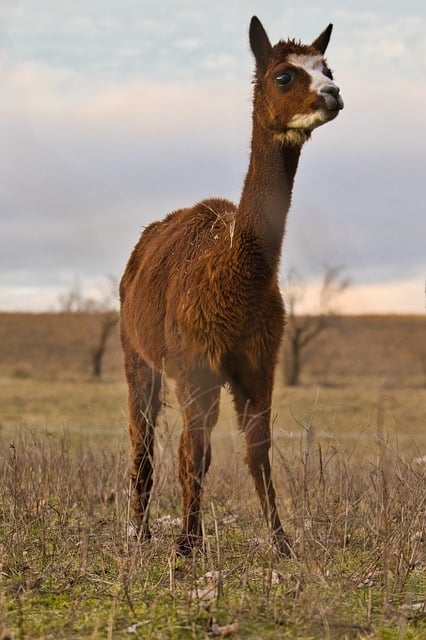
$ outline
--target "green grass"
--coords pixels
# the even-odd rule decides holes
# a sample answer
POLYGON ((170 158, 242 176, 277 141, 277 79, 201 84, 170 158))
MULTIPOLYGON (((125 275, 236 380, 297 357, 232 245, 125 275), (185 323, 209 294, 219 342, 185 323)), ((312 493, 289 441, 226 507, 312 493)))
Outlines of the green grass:
POLYGON ((0 385, 0 636, 18 638, 140 638, 152 640, 205 639, 228 629, 230 637, 245 639, 421 639, 426 637, 426 613, 412 606, 425 602, 426 584, 425 554, 426 466, 415 459, 425 454, 424 389, 398 387, 384 391, 376 381, 341 387, 277 389, 274 400, 274 426, 273 469, 282 517, 300 552, 297 560, 280 559, 269 545, 268 535, 244 460, 244 443, 236 428, 230 400, 224 395, 220 422, 214 433, 212 466, 204 493, 204 545, 191 559, 176 562, 172 542, 179 529, 180 504, 176 449, 180 426, 178 409, 169 406, 157 433, 157 472, 151 511, 155 541, 141 547, 127 539, 128 511, 126 392, 124 383, 56 382, 4 376, 0 385))
POLYGON ((21 427, 33 428, 37 431, 47 431, 54 434, 66 433, 81 438, 95 438, 116 437, 120 430, 124 433, 126 429, 126 389, 124 383, 94 383, 82 381, 70 382, 4 377, 0 379, 0 428, 5 436, 12 438, 18 433, 21 427))

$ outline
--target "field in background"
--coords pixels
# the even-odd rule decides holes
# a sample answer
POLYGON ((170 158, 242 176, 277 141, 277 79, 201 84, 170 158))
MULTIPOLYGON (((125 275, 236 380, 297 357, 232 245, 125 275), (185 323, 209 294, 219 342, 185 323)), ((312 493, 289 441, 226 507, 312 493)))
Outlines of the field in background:
POLYGON ((126 397, 118 338, 115 333, 105 356, 104 382, 93 383, 90 374, 90 351, 96 340, 100 318, 89 314, 0 314, 0 633, 18 638, 147 638, 155 640, 216 637, 227 633, 234 638, 337 638, 426 639, 425 592, 426 450, 425 319, 421 317, 337 317, 306 354, 301 388, 282 388, 279 370, 273 405, 274 425, 273 466, 281 512, 300 554, 296 560, 279 559, 269 545, 268 536, 244 461, 244 442, 237 430, 229 398, 224 394, 220 421, 213 437, 213 461, 204 498, 205 548, 191 560, 175 563, 172 540, 179 528, 180 494, 177 479, 177 441, 180 430, 179 413, 170 391, 156 444, 157 470, 152 509, 156 542, 139 549, 128 540, 126 397))
MULTIPOLYGON (((306 352, 302 383, 318 385, 338 385, 371 383, 398 386, 426 387, 426 318, 422 316, 390 316, 336 316, 330 319, 330 326, 314 341, 306 352)), ((87 380, 90 375, 90 351, 96 343, 100 328, 100 315, 86 313, 54 314, 22 314, 0 313, 0 377, 30 378, 54 380, 87 380)), ((105 380, 114 382, 122 380, 122 361, 117 329, 109 342, 105 360, 105 380)))

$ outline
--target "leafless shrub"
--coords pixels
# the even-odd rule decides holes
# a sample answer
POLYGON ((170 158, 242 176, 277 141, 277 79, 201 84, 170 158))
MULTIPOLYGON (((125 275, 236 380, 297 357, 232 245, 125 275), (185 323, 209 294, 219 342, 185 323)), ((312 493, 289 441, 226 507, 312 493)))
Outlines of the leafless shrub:
POLYGON ((287 386, 297 386, 300 381, 300 376, 306 349, 325 329, 331 325, 331 320, 337 311, 336 300, 340 294, 350 286, 350 280, 342 275, 342 268, 325 266, 319 295, 318 310, 317 314, 301 314, 299 310, 306 294, 306 286, 294 269, 290 271, 284 289, 284 297, 286 306, 287 324, 283 352, 283 365, 284 381, 287 386))
POLYGON ((59 297, 59 305, 62 312, 69 313, 89 313, 98 317, 98 330, 90 348, 90 354, 93 379, 98 380, 102 379, 103 363, 108 342, 119 320, 118 307, 118 285, 115 276, 109 276, 106 285, 98 287, 94 295, 90 295, 84 294, 80 281, 77 278, 70 288, 59 297))

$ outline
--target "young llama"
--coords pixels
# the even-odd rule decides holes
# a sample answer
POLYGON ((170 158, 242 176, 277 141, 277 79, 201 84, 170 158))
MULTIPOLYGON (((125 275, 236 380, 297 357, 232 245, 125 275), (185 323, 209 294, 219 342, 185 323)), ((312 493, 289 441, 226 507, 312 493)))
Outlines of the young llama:
POLYGON ((284 307, 278 284, 278 271, 281 248, 294 179, 302 146, 310 137, 312 130, 336 117, 343 104, 324 57, 332 29, 331 23, 310 46, 293 40, 281 41, 272 46, 260 21, 253 16, 250 26, 250 45, 256 61, 253 108, 253 126, 250 162, 239 205, 224 199, 208 199, 188 208, 172 212, 166 218, 147 227, 133 251, 121 282, 121 333, 129 398, 129 429, 132 447, 131 483, 134 530, 140 540, 150 539, 148 519, 153 475, 154 430, 161 403, 162 374, 174 379, 183 417, 183 427, 179 448, 179 479, 183 494, 183 529, 176 542, 178 554, 187 555, 201 537, 200 502, 203 482, 211 461, 210 435, 218 417, 221 386, 227 385, 232 395, 240 428, 246 437, 248 466, 276 547, 283 555, 291 552, 290 540, 283 530, 277 510, 269 460, 271 400, 275 365, 284 327, 284 307))

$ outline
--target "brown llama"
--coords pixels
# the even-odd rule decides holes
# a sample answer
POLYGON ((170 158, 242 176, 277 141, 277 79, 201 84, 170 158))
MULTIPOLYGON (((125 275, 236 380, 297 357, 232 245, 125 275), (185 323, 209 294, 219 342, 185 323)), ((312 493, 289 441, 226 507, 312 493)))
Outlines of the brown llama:
POLYGON ((253 16, 250 26, 250 45, 256 61, 252 140, 250 162, 239 205, 223 199, 208 199, 188 208, 172 212, 166 218, 147 227, 133 251, 121 282, 121 333, 129 398, 129 429, 132 447, 131 485, 135 532, 141 541, 150 538, 148 519, 153 475, 154 430, 161 403, 162 374, 174 379, 183 415, 183 427, 179 448, 179 479, 183 494, 183 529, 177 541, 177 552, 183 555, 189 552, 201 537, 200 504, 202 485, 211 461, 210 435, 218 419, 221 386, 227 385, 232 395, 240 428, 246 437, 248 466, 276 547, 284 554, 291 553, 290 540, 284 532, 278 515, 269 459, 271 400, 275 365, 284 327, 284 309, 278 283, 278 271, 282 242, 294 179, 302 146, 309 139, 313 129, 335 118, 344 105, 324 56, 332 30, 332 24, 309 46, 293 40, 281 41, 272 46, 260 21, 253 16))

